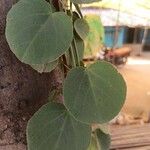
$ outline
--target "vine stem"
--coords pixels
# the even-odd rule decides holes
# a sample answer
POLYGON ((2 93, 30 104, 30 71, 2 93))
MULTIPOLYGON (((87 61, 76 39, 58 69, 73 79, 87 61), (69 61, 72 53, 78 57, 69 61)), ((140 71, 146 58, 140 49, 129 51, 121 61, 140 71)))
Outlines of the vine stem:
POLYGON ((73 39, 74 49, 75 47, 74 51, 75 49, 76 58, 78 66, 80 66, 80 62, 79 55, 76 43, 76 41, 77 40, 73 39))
POLYGON ((79 5, 74 3, 74 5, 77 11, 80 15, 81 18, 83 18, 82 12, 81 11, 79 5))
POLYGON ((72 9, 72 2, 70 2, 70 10, 71 16, 73 16, 72 9))
POLYGON ((69 51, 70 56, 73 68, 74 67, 75 68, 76 67, 76 63, 75 58, 73 52, 73 48, 71 44, 69 51))
MULTIPOLYGON (((76 66, 76 63, 79 67, 80 65, 80 63, 79 56, 76 43, 75 39, 74 38, 71 44, 71 50, 74 57, 73 57, 75 64, 76 66)), ((70 11, 72 18, 73 16, 72 8, 73 4, 74 3, 70 2, 70 11)), ((73 18, 72 19, 73 21, 73 18)))
POLYGON ((65 54, 63 54, 62 57, 64 70, 64 74, 65 78, 67 74, 67 67, 66 69, 67 63, 67 62, 65 54))
POLYGON ((100 150, 101 149, 99 143, 98 138, 95 130, 94 135, 96 139, 96 142, 97 150, 100 150))

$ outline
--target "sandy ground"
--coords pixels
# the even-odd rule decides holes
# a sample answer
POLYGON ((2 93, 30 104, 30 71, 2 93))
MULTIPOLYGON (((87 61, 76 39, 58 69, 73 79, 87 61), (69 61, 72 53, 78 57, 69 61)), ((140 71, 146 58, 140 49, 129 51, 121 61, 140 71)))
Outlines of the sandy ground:
POLYGON ((127 115, 126 120, 126 121, 130 121, 131 118, 141 118, 145 121, 147 121, 149 117, 150 111, 150 52, 144 52, 140 57, 138 56, 133 56, 129 57, 127 64, 119 69, 123 76, 126 81, 127 85, 127 95, 125 104, 122 110, 122 113, 127 115))

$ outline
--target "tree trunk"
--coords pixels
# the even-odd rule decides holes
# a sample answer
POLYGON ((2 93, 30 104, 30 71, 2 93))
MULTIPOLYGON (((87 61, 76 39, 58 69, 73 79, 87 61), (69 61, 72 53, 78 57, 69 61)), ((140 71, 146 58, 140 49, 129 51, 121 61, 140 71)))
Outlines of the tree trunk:
POLYGON ((5 38, 5 29, 6 17, 8 10, 12 7, 13 0, 0 0, 0 150, 26 150, 26 140, 25 133, 27 122, 33 114, 36 111, 45 103, 47 102, 47 99, 50 89, 57 88, 61 85, 59 77, 59 72, 56 70, 51 73, 46 73, 40 74, 35 71, 28 65, 21 63, 14 55, 10 50, 5 38))

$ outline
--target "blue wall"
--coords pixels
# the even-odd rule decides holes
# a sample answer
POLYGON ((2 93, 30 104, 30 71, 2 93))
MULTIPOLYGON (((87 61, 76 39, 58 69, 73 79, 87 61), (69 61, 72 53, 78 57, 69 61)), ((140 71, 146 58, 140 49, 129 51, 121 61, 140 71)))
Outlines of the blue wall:
MULTIPOLYGON (((114 45, 115 39, 115 32, 116 28, 115 30, 116 27, 113 27, 105 26, 105 42, 104 42, 107 47, 111 47, 111 49, 114 45)), ((126 28, 127 27, 119 27, 119 32, 116 46, 117 48, 122 47, 123 44, 126 38, 125 34, 126 28)))

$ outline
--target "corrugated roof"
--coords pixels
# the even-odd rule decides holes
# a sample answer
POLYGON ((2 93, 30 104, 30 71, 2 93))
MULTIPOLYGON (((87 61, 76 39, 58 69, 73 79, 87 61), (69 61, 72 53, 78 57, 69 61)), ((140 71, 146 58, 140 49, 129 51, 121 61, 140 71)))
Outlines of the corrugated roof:
POLYGON ((99 15, 104 25, 111 26, 118 25, 137 26, 146 26, 150 27, 150 0, 110 0, 103 0, 103 1, 89 5, 83 5, 83 13, 94 13, 99 15))

